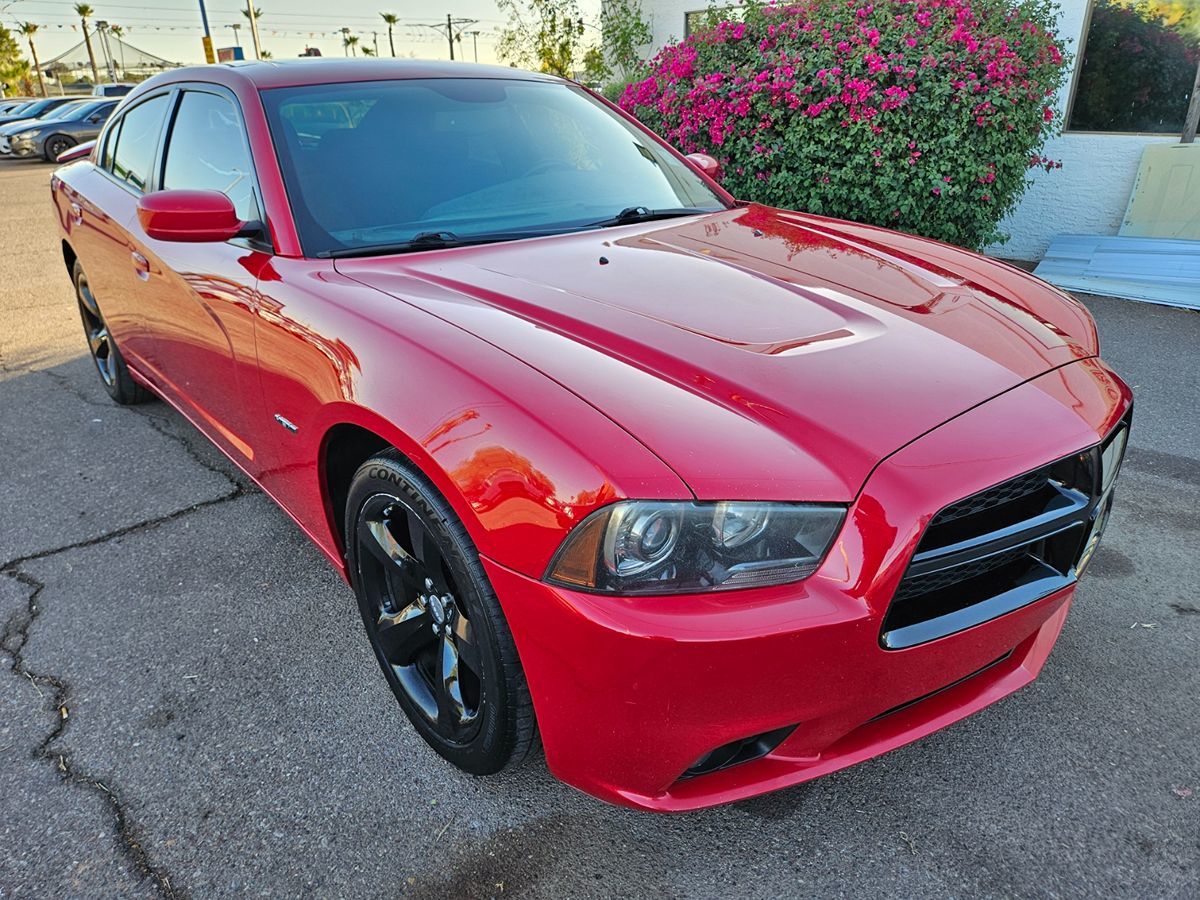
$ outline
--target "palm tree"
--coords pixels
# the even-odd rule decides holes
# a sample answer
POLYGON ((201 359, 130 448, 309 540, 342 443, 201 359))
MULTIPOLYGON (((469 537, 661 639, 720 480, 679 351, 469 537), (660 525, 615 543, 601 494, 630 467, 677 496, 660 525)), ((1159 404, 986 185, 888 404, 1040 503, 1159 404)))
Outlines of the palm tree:
POLYGON ((39 29, 38 25, 28 22, 19 23, 19 30, 22 36, 26 37, 30 50, 34 68, 37 74, 37 78, 41 94, 44 98, 48 96, 33 38, 39 29))
POLYGON ((79 3, 74 6, 75 13, 80 16, 86 47, 88 53, 93 79, 93 84, 98 84, 100 80, 88 29, 88 19, 95 13, 91 6, 85 3, 79 3))
POLYGON ((264 60, 268 60, 273 59, 273 54, 268 50, 261 50, 259 56, 260 59, 264 60))
POLYGON ((376 55, 373 49, 364 45, 362 49, 362 52, 365 58, 376 55))
POLYGON ((124 58, 123 54, 124 50, 123 40, 124 30, 122 26, 115 24, 111 24, 108 29, 110 34, 117 39, 117 44, 119 49, 121 62, 120 67, 123 78, 124 76, 124 58))
POLYGON ((352 55, 357 56, 357 49, 360 39, 358 35, 346 35, 343 40, 344 48, 352 55))
POLYGON ((249 8, 241 10, 241 14, 247 19, 251 19, 251 8, 253 11, 253 18, 257 20, 263 16, 263 11, 257 8, 249 7, 249 8))
POLYGON ((380 15, 387 25, 388 39, 392 58, 396 56, 393 35, 393 29, 399 22, 399 18, 396 14, 388 13, 381 13, 380 15))

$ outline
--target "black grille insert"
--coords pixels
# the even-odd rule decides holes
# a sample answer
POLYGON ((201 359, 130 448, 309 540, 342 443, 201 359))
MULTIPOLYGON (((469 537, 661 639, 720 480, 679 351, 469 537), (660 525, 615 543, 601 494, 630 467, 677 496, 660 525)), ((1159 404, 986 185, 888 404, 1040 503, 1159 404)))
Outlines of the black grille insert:
POLYGON ((1084 550, 1097 539, 1111 501, 1112 484, 1102 493, 1102 456, 1124 424, 1100 444, 998 484, 945 507, 931 520, 892 600, 883 625, 881 644, 888 649, 911 647, 990 620, 1035 601, 1074 582, 1084 550))

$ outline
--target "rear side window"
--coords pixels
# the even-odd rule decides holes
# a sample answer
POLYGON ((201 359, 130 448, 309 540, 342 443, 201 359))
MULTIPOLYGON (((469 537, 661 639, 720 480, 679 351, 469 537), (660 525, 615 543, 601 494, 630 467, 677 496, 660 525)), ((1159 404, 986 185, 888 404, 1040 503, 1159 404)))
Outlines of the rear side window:
POLYGON ((162 188, 167 189, 195 189, 221 191, 232 200, 239 217, 247 222, 261 219, 256 199, 252 164, 240 116, 234 103, 225 97, 203 91, 184 91, 178 107, 168 141, 162 188))
POLYGON ((145 190, 151 179, 151 172, 161 130, 168 106, 168 95, 163 94, 150 99, 134 107, 124 114, 115 137, 115 146, 111 154, 111 170, 113 175, 141 191, 145 190))

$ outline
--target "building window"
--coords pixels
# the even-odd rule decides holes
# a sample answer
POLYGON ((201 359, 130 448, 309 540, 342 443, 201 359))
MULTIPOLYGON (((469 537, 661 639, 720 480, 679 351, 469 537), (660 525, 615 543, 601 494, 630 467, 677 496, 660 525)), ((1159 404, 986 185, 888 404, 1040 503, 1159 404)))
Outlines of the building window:
POLYGON ((1096 0, 1091 9, 1068 124, 1068 131, 1172 133, 1181 132, 1200 60, 1200 0, 1096 0))

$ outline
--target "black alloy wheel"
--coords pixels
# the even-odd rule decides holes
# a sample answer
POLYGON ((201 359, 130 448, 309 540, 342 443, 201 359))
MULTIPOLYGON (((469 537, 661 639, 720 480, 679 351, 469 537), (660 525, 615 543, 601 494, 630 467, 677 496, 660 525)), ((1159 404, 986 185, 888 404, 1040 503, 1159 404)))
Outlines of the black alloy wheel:
POLYGON ((73 139, 62 135, 56 135, 49 138, 45 144, 45 155, 47 160, 51 162, 56 162, 59 156, 77 144, 73 139))
POLYGON ((99 374, 104 388, 113 400, 122 405, 141 403, 151 398, 151 394, 132 379, 105 321, 82 266, 77 261, 72 269, 79 308, 91 356, 99 374))
POLYGON ((350 490, 346 525, 348 559, 365 629, 386 679, 412 723, 438 753, 472 774, 491 774, 525 757, 536 735, 530 698, 508 626, 467 533, 443 499, 408 462, 392 451, 373 458, 359 468, 350 490))

